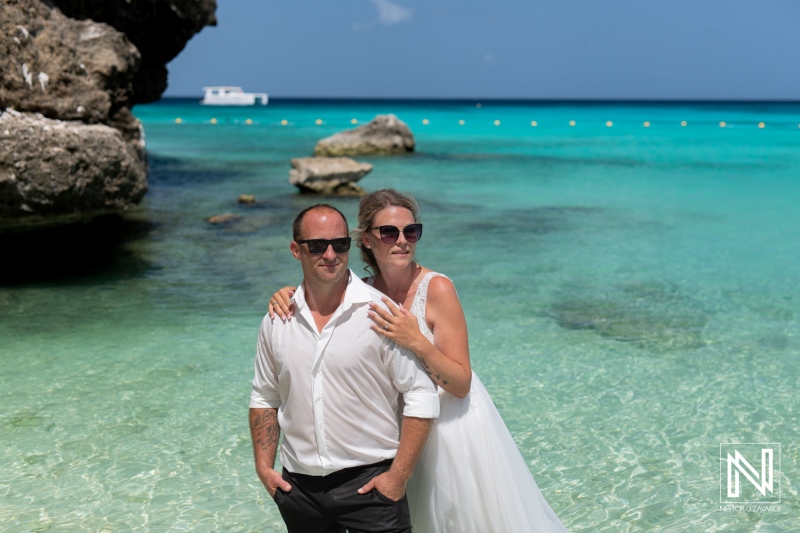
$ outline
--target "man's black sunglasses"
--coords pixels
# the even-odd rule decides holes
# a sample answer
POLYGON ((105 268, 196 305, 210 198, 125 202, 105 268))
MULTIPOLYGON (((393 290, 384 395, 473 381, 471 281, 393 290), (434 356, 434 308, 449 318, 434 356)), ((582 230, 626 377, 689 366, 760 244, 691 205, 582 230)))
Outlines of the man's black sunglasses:
POLYGON ((405 226, 402 230, 395 226, 391 225, 384 225, 371 228, 371 230, 379 229, 380 237, 383 242, 387 244, 393 244, 398 240, 401 230, 407 242, 414 243, 420 239, 422 235, 422 223, 414 223, 405 226))
POLYGON ((322 239, 296 240, 297 244, 307 244, 309 252, 314 255, 320 255, 325 253, 329 245, 332 246, 335 253, 344 253, 349 251, 351 243, 351 237, 345 237, 330 240, 322 239))

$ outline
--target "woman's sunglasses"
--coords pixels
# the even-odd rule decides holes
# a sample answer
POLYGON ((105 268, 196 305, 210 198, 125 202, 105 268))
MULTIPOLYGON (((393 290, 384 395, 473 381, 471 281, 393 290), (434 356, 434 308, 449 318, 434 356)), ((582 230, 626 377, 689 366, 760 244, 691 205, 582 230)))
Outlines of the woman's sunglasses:
POLYGON ((379 229, 381 240, 387 244, 393 244, 398 240, 401 230, 406 241, 410 243, 415 243, 421 238, 422 232, 422 223, 415 223, 405 226, 402 230, 395 226, 391 225, 383 225, 378 227, 374 227, 369 230, 379 229))
POLYGON ((325 253, 329 245, 332 246, 335 253, 344 253, 349 251, 351 243, 351 238, 348 237, 329 240, 323 239, 295 240, 299 244, 307 244, 309 252, 313 255, 321 255, 325 253))

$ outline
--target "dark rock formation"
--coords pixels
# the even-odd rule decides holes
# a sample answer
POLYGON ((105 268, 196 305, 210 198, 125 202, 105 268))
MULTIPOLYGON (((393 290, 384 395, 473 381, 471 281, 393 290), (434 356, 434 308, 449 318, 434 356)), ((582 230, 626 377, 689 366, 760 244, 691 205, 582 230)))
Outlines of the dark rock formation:
POLYGON ((326 156, 330 157, 343 156, 399 154, 412 152, 416 144, 410 128, 393 114, 387 115, 378 115, 366 125, 351 130, 347 130, 321 140, 317 144, 314 151, 314 156, 326 156))
POLYGON ((142 126, 129 110, 136 103, 157 100, 166 87, 166 65, 204 25, 215 24, 215 0, 4 0, 0 6, 0 112, 7 110, 0 133, 0 229, 14 219, 14 225, 24 225, 26 218, 37 224, 40 217, 71 218, 105 212, 109 209, 127 209, 143 198, 147 168, 142 126), (44 118, 71 122, 61 125, 47 122, 44 118), (53 154, 64 154, 63 161, 53 154), (21 116, 9 110, 25 112, 21 116), (4 137, 3 131, 15 132, 4 137))
POLYGON ((133 83, 133 93, 131 104, 151 102, 159 99, 167 86, 167 72, 166 65, 182 51, 188 41, 205 26, 217 24, 215 15, 216 0, 50 0, 53 4, 69 17, 82 20, 89 19, 107 24, 126 35, 141 53, 141 66, 136 73, 133 83))
POLYGON ((146 190, 146 174, 136 147, 125 140, 119 130, 103 125, 88 125, 78 122, 57 121, 32 114, 7 110, 0 115, 0 224, 12 226, 23 217, 27 217, 26 224, 31 225, 41 221, 42 217, 60 217, 66 219, 128 209, 140 201, 146 190))
POLYGON ((358 162, 349 158, 341 157, 308 157, 291 159, 290 183, 296 186, 304 193, 327 195, 352 196, 362 196, 367 193, 355 183, 371 171, 373 167, 371 164, 358 162))
MULTIPOLYGON (((77 120, 90 124, 110 124, 120 121, 128 123, 135 121, 128 109, 133 80, 140 63, 140 54, 125 36, 106 24, 72 20, 37 0, 9 0, 0 7, 0 108, 12 107, 17 110, 40 113, 50 118, 62 120, 77 120)), ((126 125, 125 130, 137 131, 138 127, 126 125)))

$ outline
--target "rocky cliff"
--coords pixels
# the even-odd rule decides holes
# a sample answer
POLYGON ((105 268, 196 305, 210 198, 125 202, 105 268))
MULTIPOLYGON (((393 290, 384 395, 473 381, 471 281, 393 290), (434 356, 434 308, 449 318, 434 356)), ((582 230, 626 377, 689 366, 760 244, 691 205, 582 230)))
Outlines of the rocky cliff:
POLYGON ((157 100, 165 89, 167 81, 166 64, 178 54, 192 36, 206 25, 215 25, 215 0, 4 0, 0 7, 0 194, 0 227, 88 217, 98 213, 130 208, 140 201, 146 189, 146 162, 143 127, 131 112, 132 105, 157 100))

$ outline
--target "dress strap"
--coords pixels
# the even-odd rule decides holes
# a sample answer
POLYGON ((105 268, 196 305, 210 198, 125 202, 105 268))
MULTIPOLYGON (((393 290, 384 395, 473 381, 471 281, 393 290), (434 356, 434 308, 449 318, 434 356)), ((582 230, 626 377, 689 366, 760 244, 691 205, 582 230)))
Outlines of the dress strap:
POLYGON ((424 302, 427 298, 427 292, 430 281, 433 277, 437 276, 441 276, 446 277, 436 272, 429 272, 425 274, 420 282, 416 291, 415 298, 421 298, 424 302))
POLYGON ((410 310, 410 312, 416 316, 421 332, 432 342, 433 336, 432 331, 428 328, 426 320, 426 308, 428 287, 431 279, 437 276, 447 277, 442 274, 435 272, 428 272, 419 283, 410 310))
POLYGON ((374 276, 369 276, 365 281, 366 284, 372 287, 374 287, 374 280, 375 276, 373 275, 374 276))

